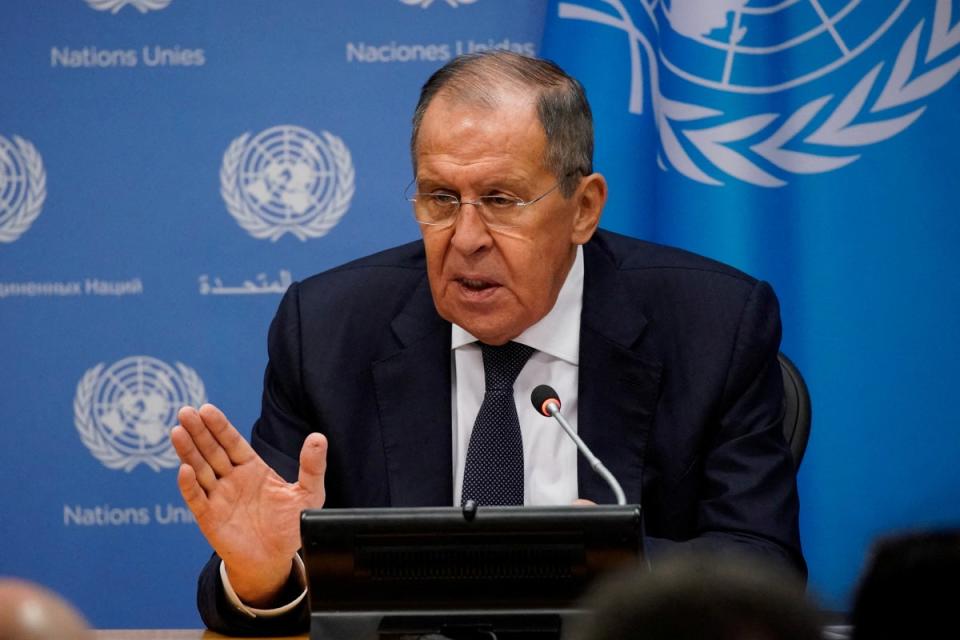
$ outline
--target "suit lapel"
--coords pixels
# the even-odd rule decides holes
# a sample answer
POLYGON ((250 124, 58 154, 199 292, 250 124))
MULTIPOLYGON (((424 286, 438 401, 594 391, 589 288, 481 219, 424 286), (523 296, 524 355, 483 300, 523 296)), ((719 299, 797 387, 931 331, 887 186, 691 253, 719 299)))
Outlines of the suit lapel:
POLYGON ((394 320, 391 327, 401 346, 399 350, 373 364, 373 375, 382 430, 391 506, 423 506, 452 505, 452 462, 450 386, 450 324, 441 319, 435 309, 425 276, 404 309, 394 320))
MULTIPOLYGON (((643 301, 625 285, 624 276, 599 238, 584 246, 585 276, 581 331, 578 400, 578 434, 621 483, 629 503, 640 503, 644 460, 660 389, 661 364, 644 339, 647 320, 641 311, 643 301)), ((600 503, 613 502, 612 492, 581 455, 577 457, 579 496, 600 503)))

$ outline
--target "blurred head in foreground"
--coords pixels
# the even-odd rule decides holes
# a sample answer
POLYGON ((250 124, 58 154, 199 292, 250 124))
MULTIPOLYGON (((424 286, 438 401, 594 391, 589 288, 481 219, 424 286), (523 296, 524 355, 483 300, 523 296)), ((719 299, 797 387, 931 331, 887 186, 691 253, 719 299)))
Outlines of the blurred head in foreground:
POLYGON ((58 595, 42 587, 23 580, 8 578, 0 578, 0 640, 77 640, 93 638, 87 622, 71 605, 58 595))
POLYGON ((815 640, 820 639, 821 623, 819 611, 806 595, 804 585, 793 573, 749 556, 698 553, 663 559, 649 572, 622 573, 598 585, 587 597, 585 605, 592 613, 581 620, 565 637, 569 640, 623 640, 641 637, 645 640, 815 640))
POLYGON ((956 609, 960 592, 960 529, 910 533, 882 538, 872 546, 856 595, 851 616, 854 640, 868 640, 892 638, 906 638, 959 637, 960 629, 956 609))

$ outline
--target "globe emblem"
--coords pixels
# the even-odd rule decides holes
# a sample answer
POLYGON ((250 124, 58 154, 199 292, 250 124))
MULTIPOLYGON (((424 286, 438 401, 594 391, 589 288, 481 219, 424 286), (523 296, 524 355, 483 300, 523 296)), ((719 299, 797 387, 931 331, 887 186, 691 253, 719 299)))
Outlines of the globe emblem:
POLYGON ((721 186, 731 179, 757 186, 775 188, 787 185, 790 177, 835 171, 858 160, 862 148, 889 139, 910 127, 926 110, 924 101, 960 74, 960 60, 954 55, 960 44, 960 31, 952 17, 954 3, 946 0, 911 5, 911 0, 674 0, 631 2, 633 16, 624 0, 559 1, 558 17, 612 27, 627 36, 630 70, 627 112, 641 116, 649 103, 660 143, 656 160, 661 169, 672 170, 702 184, 721 186), (868 66, 857 65, 856 73, 832 73, 870 49, 868 66), (894 25, 909 21, 914 24, 907 35, 878 42, 894 25), (830 74, 830 87, 811 81, 830 74), (788 99, 773 94, 790 90, 788 99))
POLYGON ((0 136, 0 229, 10 222, 14 217, 18 215, 25 204, 28 192, 27 177, 27 169, 19 152, 6 138, 0 136))
POLYGON ((189 404, 198 405, 205 401, 203 386, 194 371, 177 362, 177 370, 166 363, 150 356, 133 356, 121 360, 105 368, 102 364, 88 371, 79 385, 75 402, 75 422, 82 439, 94 455, 109 467, 130 470, 142 462, 156 470, 176 466, 178 461, 168 437, 170 429, 177 424, 176 413, 180 407, 189 404))
POLYGON ((18 239, 32 224, 40 214, 46 195, 46 175, 41 156, 34 146, 29 141, 15 135, 10 140, 0 135, 0 243, 9 243, 18 239))
POLYGON ((221 193, 231 214, 244 229, 256 238, 268 238, 275 241, 285 233, 290 233, 302 240, 325 235, 339 220, 348 208, 354 192, 354 172, 350 154, 342 140, 325 131, 318 135, 300 126, 282 125, 267 129, 254 136, 244 134, 233 141, 225 153, 221 174, 221 193))
POLYGON ((659 3, 654 14, 659 29, 661 61, 666 68, 687 81, 712 89, 744 93, 770 93, 801 85, 831 72, 857 56, 879 38, 896 20, 911 0, 837 0, 830 2, 803 0, 671 0, 659 3))
POLYGON ((246 201, 252 207, 256 207, 268 223, 285 225, 307 222, 318 215, 328 207, 335 193, 334 168, 335 164, 328 149, 315 134, 301 127, 288 126, 271 128, 254 137, 248 146, 241 163, 241 182, 246 201))

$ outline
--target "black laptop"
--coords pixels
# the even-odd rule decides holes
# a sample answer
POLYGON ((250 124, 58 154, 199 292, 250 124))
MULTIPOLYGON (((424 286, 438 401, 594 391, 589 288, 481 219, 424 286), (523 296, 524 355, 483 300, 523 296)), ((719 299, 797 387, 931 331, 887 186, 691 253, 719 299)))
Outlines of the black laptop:
POLYGON ((306 510, 301 516, 301 535, 308 582, 312 640, 397 640, 427 636, 454 638, 558 638, 564 621, 581 613, 577 603, 592 581, 610 570, 643 564, 642 514, 638 505, 581 507, 470 507, 306 510))

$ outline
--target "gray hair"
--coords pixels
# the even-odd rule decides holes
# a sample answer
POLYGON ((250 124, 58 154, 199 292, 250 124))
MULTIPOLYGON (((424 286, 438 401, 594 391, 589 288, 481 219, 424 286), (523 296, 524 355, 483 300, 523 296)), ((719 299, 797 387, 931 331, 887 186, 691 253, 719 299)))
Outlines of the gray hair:
POLYGON ((570 197, 575 190, 581 176, 592 174, 593 143, 593 127, 591 110, 582 85, 551 61, 529 57, 507 51, 491 51, 457 56, 434 73, 423 86, 413 118, 411 153, 415 173, 417 165, 417 143, 424 115, 432 100, 440 93, 456 99, 493 108, 498 104, 498 96, 505 84, 536 91, 536 103, 539 119, 547 138, 544 165, 561 183, 560 189, 564 197, 570 197))

